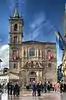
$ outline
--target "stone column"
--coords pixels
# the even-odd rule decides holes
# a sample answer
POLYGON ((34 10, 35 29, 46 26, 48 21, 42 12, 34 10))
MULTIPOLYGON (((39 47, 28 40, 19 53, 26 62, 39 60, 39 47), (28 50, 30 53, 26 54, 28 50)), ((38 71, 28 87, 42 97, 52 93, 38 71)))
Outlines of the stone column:
POLYGON ((42 57, 42 50, 40 48, 40 57, 42 57))
POLYGON ((36 48, 35 52, 36 58, 37 56, 37 50, 36 48))
POLYGON ((40 81, 42 81, 42 71, 39 72, 40 76, 38 77, 40 77, 40 81))
POLYGON ((37 59, 38 57, 38 48, 37 50, 37 59))
POLYGON ((39 82, 39 71, 36 71, 37 78, 37 82, 39 82))
POLYGON ((39 82, 40 80, 40 70, 39 73, 38 77, 39 75, 39 82))
POLYGON ((26 74, 25 72, 26 76, 26 84, 29 84, 29 71, 26 70, 26 74))

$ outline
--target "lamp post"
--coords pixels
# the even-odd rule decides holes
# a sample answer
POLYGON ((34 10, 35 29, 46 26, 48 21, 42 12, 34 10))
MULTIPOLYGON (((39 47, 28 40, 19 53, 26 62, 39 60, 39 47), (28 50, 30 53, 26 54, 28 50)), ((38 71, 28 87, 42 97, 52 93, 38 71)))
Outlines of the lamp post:
POLYGON ((1 64, 2 60, 0 58, 0 67, 1 69, 1 64))

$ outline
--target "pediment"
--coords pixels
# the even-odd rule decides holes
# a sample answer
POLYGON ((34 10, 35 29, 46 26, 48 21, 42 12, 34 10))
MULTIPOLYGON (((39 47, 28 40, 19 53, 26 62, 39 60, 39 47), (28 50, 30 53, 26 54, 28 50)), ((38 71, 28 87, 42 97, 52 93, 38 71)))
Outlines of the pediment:
POLYGON ((30 67, 30 69, 34 68, 38 69, 36 68, 43 68, 43 64, 39 62, 35 62, 31 61, 32 62, 26 62, 23 67, 25 69, 29 69, 30 67))

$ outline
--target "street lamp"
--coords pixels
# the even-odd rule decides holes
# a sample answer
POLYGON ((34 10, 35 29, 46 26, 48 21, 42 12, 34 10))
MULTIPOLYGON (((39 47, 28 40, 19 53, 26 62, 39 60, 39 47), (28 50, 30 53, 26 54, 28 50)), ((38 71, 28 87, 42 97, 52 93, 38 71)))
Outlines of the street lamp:
POLYGON ((0 67, 1 69, 1 64, 2 60, 0 58, 0 67))

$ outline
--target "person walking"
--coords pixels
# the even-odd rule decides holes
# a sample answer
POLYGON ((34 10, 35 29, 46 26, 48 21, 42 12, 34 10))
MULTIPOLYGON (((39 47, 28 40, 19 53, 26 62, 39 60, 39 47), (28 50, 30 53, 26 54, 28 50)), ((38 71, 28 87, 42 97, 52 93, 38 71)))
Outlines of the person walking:
POLYGON ((12 95, 12 89, 13 91, 12 87, 13 89, 12 82, 8 82, 7 87, 8 92, 8 96, 11 95, 12 95))
POLYGON ((13 95, 15 96, 16 95, 15 92, 15 81, 13 84, 13 95))
POLYGON ((47 83, 45 81, 44 86, 44 90, 46 94, 47 91, 47 83))
POLYGON ((38 96, 41 96, 41 84, 39 83, 37 83, 37 92, 38 96))
POLYGON ((61 94, 64 90, 64 86, 62 82, 60 82, 60 92, 61 94))
POLYGON ((48 80, 47 87, 48 92, 50 92, 50 82, 48 80))
POLYGON ((32 88, 32 95, 35 96, 36 96, 36 85, 35 81, 33 81, 32 88))
POLYGON ((18 81, 15 85, 14 90, 15 95, 18 96, 20 95, 20 87, 18 83, 18 81))
POLYGON ((64 83, 64 92, 66 92, 66 83, 64 83))

